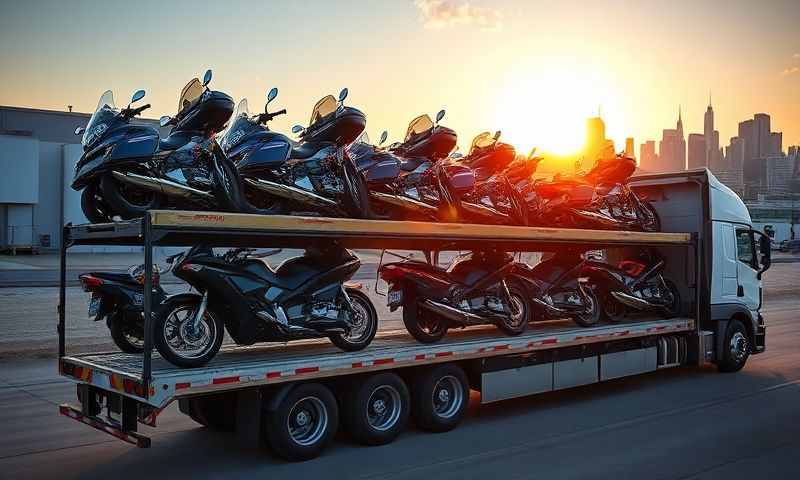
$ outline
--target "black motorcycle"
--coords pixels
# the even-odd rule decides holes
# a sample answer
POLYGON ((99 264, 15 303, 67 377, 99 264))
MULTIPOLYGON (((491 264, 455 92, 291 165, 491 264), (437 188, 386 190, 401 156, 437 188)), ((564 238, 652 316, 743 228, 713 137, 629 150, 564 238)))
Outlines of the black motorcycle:
POLYGON ((377 314, 367 295, 361 292, 358 285, 348 283, 360 266, 359 258, 347 250, 335 245, 322 248, 309 248, 304 255, 286 260, 274 269, 262 259, 278 251, 255 254, 252 249, 234 249, 217 256, 210 248, 197 246, 175 259, 173 270, 175 276, 187 282, 199 292, 171 296, 160 304, 154 318, 155 346, 163 357, 178 367, 201 367, 213 358, 221 346, 225 328, 237 344, 248 345, 258 342, 282 342, 299 339, 328 337, 337 347, 347 351, 361 350, 371 342, 377 332, 377 314))
POLYGON ((535 321, 571 318, 579 325, 586 327, 595 325, 599 322, 602 310, 600 303, 587 278, 584 271, 586 261, 579 252, 565 249, 552 254, 546 259, 532 267, 524 263, 518 263, 514 266, 512 278, 526 291, 526 298, 530 300, 535 321))
POLYGON ((586 262, 584 273, 588 278, 594 289, 598 291, 604 315, 609 321, 619 322, 632 312, 656 311, 666 318, 671 318, 680 314, 682 309, 682 300, 676 284, 663 276, 666 261, 647 249, 637 257, 621 260, 616 267, 603 262, 591 260, 586 262))
MULTIPOLYGON (((79 275, 83 290, 92 294, 88 309, 89 320, 99 321, 105 318, 113 340, 120 350, 127 353, 142 353, 144 344, 143 290, 144 280, 144 265, 130 267, 127 273, 90 272, 79 275)), ((153 287, 152 296, 154 305, 158 304, 167 297, 159 282, 161 271, 154 265, 152 283, 153 287)))
POLYGON ((128 107, 117 111, 111 91, 104 92, 86 128, 77 128, 75 134, 82 134, 83 155, 76 165, 71 187, 76 190, 83 189, 81 203, 84 214, 93 223, 110 221, 117 217, 128 219, 142 217, 148 209, 163 208, 200 208, 218 210, 238 211, 241 207, 241 194, 236 172, 214 139, 213 134, 224 126, 233 110, 233 100, 225 93, 209 90, 207 86, 211 80, 211 71, 207 70, 202 84, 196 77, 185 86, 180 97, 178 114, 173 118, 166 116, 161 118, 161 127, 173 126, 171 133, 161 140, 158 131, 148 126, 131 124, 131 120, 151 105, 134 108, 130 105, 146 96, 142 89, 134 94, 128 107))
POLYGON ((432 343, 438 341, 444 336, 449 328, 493 323, 509 336, 524 333, 531 318, 525 291, 514 281, 508 278, 514 267, 514 257, 508 253, 493 251, 477 251, 461 255, 455 259, 449 268, 445 269, 431 263, 409 260, 382 265, 379 270, 379 276, 389 284, 387 303, 391 311, 402 306, 404 324, 411 335, 421 343, 432 343))
POLYGON ((285 113, 285 109, 271 114, 267 109, 269 103, 276 98, 278 91, 274 88, 269 91, 263 115, 250 115, 246 99, 240 102, 229 127, 222 136, 221 143, 223 149, 235 164, 241 176, 246 200, 252 212, 265 214, 288 213, 295 211, 309 211, 325 215, 365 218, 369 215, 366 183, 349 158, 345 147, 356 139, 365 127, 366 117, 360 110, 342 105, 349 91, 345 88, 341 91, 338 102, 332 95, 326 96, 315 105, 308 128, 294 126, 293 133, 300 133, 301 143, 294 142, 284 135, 269 130, 266 124, 275 117, 285 113))

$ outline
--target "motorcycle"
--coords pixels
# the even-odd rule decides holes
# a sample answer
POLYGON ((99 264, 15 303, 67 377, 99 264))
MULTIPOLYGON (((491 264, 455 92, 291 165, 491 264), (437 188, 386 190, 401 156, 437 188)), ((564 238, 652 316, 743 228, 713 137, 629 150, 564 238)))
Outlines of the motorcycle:
POLYGON ((377 332, 377 314, 367 295, 360 291, 360 286, 348 282, 359 268, 360 261, 354 254, 336 245, 309 248, 304 255, 286 260, 274 269, 262 259, 280 251, 278 250, 257 254, 251 249, 237 248, 218 256, 208 247, 196 246, 174 260, 173 274, 190 284, 198 293, 188 293, 171 296, 162 302, 154 316, 154 344, 163 358, 180 367, 197 367, 208 363, 220 349, 225 328, 237 344, 248 345, 258 342, 284 342, 298 339, 327 338, 343 351, 358 351, 368 346, 377 332))
POLYGON ((586 262, 584 273, 593 287, 598 292, 604 315, 609 321, 616 322, 622 321, 632 311, 659 311, 666 319, 679 315, 682 309, 682 303, 680 293, 675 283, 663 277, 665 261, 646 249, 636 258, 631 258, 620 261, 616 267, 603 262, 592 260, 586 262))
POLYGON ((500 130, 493 135, 486 131, 474 137, 468 155, 456 157, 459 163, 472 169, 475 179, 475 187, 461 197, 461 220, 467 223, 486 223, 524 226, 528 224, 527 206, 519 188, 516 184, 526 172, 530 171, 523 162, 516 162, 516 149, 509 144, 499 142, 500 130))
POLYGON ((269 113, 267 107, 277 96, 278 90, 274 88, 269 91, 263 114, 250 116, 246 99, 240 102, 229 127, 222 136, 222 148, 235 163, 242 178, 246 200, 254 213, 289 213, 295 209, 311 209, 314 213, 359 218, 368 217, 367 188, 364 179, 357 172, 345 149, 365 128, 366 118, 360 110, 342 105, 349 91, 345 88, 341 91, 338 101, 331 95, 326 96, 315 105, 308 128, 294 126, 293 133, 299 133, 302 140, 299 144, 281 134, 270 131, 266 124, 276 116, 284 114, 285 110, 269 113))
POLYGON ((524 289, 526 296, 532 303, 534 321, 570 318, 581 326, 588 327, 599 323, 602 310, 596 294, 592 289, 584 272, 586 262, 579 252, 566 249, 554 253, 550 258, 544 260, 532 267, 524 263, 516 263, 511 276, 524 289))
POLYGON ((391 311, 402 307, 404 325, 412 336, 421 343, 433 343, 439 341, 446 333, 449 328, 488 324, 493 324, 509 335, 518 335, 524 332, 531 318, 525 291, 517 282, 509 278, 514 266, 514 257, 507 253, 494 251, 476 251, 458 256, 449 268, 445 269, 431 263, 412 260, 388 263, 379 267, 379 276, 389 284, 387 304, 391 311))
POLYGON ((474 182, 471 170, 448 160, 448 155, 456 145, 456 135, 454 131, 438 124, 446 113, 442 110, 437 113, 435 124, 426 113, 411 120, 403 143, 395 143, 386 148, 380 147, 386 138, 385 131, 377 147, 362 141, 351 146, 351 153, 365 175, 369 188, 370 207, 374 217, 401 220, 419 220, 452 221, 458 218, 458 204, 460 195, 472 189, 474 182), (393 173, 396 177, 391 181, 386 181, 393 173))
POLYGON ((588 173, 569 176, 556 175, 550 182, 536 182, 533 186, 535 201, 529 203, 534 213, 534 222, 543 226, 559 225, 577 228, 653 231, 660 231, 660 220, 656 211, 646 200, 639 197, 627 186, 627 180, 632 174, 636 167, 634 159, 620 155, 613 158, 599 159, 588 173))
MULTIPOLYGON (((144 282, 144 264, 130 267, 127 273, 90 272, 79 275, 79 280, 84 291, 92 294, 88 309, 88 318, 96 322, 105 318, 113 341, 123 353, 142 353, 144 345, 144 318, 143 314, 144 282)), ((159 284, 160 276, 163 272, 154 266, 152 281, 152 294, 153 304, 157 305, 166 298, 166 294, 159 284)))
POLYGON ((240 210, 240 192, 234 166, 226 159, 212 135, 225 125, 233 109, 233 101, 227 94, 208 89, 212 74, 208 69, 202 83, 196 78, 190 81, 182 91, 179 102, 179 112, 175 117, 163 116, 160 121, 161 127, 174 126, 167 138, 160 139, 158 131, 152 127, 131 124, 132 119, 148 108, 149 104, 134 109, 131 105, 146 96, 143 90, 135 92, 129 105, 120 111, 115 108, 112 91, 106 91, 101 97, 96 109, 85 128, 76 128, 75 135, 83 134, 82 141, 84 153, 76 165, 71 188, 82 191, 81 204, 85 216, 93 223, 112 221, 117 217, 128 219, 142 217, 149 209, 164 208, 188 208, 199 207, 207 209, 236 211, 240 210))

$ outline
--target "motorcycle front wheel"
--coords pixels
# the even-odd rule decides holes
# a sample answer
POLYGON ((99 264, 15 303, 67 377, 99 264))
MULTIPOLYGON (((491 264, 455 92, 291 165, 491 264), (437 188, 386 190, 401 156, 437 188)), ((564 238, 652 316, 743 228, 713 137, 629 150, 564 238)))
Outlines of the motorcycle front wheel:
POLYGON ((513 302, 513 309, 511 314, 506 316, 497 324, 498 328, 506 334, 512 336, 521 335, 527 328, 528 324, 531 319, 531 310, 529 305, 525 298, 524 290, 516 285, 512 284, 508 286, 511 302, 513 302))
POLYGON ((363 293, 354 289, 348 289, 347 293, 351 301, 351 311, 352 327, 350 332, 341 334, 331 335, 329 340, 337 347, 345 351, 358 351, 367 347, 373 339, 377 331, 378 325, 378 315, 373 305, 367 296, 363 293))
POLYGON ((213 312, 211 308, 207 308, 203 316, 195 325, 194 318, 203 299, 199 296, 182 296, 168 299, 160 305, 154 316, 154 343, 161 356, 174 365, 186 368, 199 367, 208 363, 220 349, 224 335, 224 326, 221 316, 213 312))
MULTIPOLYGON (((227 161, 219 161, 219 169, 214 173, 217 181, 216 197, 218 206, 224 211, 235 212, 241 212, 246 209, 246 202, 243 201, 244 197, 240 178, 237 172, 231 167, 227 161)), ((243 212, 246 213, 261 213, 259 212, 243 212)))
POLYGON ((110 217, 100 195, 98 195, 98 185, 93 183, 86 186, 81 193, 81 208, 84 215, 90 223, 104 223, 112 221, 110 217))
POLYGON ((643 231, 650 232, 657 232, 661 231, 661 227, 660 218, 654 207, 648 201, 639 201, 638 216, 640 219, 640 223, 643 231))
POLYGON ((363 175, 358 171, 350 160, 345 157, 342 167, 342 179, 345 185, 344 208, 348 215, 352 218, 362 218, 369 219, 371 216, 369 202, 369 193, 367 183, 363 175))
POLYGON ((100 185, 100 190, 104 199, 110 208, 110 212, 106 212, 109 219, 118 214, 123 219, 130 219, 141 218, 146 214, 148 210, 161 208, 162 200, 160 195, 154 192, 137 188, 114 179, 113 174, 109 172, 102 177, 100 185))
POLYGON ((673 300, 664 307, 663 316, 668 319, 676 317, 680 315, 682 308, 682 302, 680 293, 675 283, 670 280, 663 280, 673 300))

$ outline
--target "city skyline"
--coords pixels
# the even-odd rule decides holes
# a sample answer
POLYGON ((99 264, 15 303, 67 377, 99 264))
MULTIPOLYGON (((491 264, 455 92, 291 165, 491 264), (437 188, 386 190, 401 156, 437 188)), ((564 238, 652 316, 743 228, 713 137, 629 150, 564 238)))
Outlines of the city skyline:
POLYGON ((213 87, 230 93, 237 101, 245 96, 256 110, 272 85, 281 89, 276 103, 290 113, 274 123, 274 129, 287 132, 294 123, 305 123, 316 99, 347 86, 351 90, 348 103, 368 113, 367 133, 376 138, 385 128, 393 141, 401 137, 410 118, 446 108, 444 123, 459 132, 459 143, 464 149, 475 134, 485 130, 503 130, 503 138, 525 153, 533 146, 557 153, 574 153, 584 142, 584 122, 601 108, 608 136, 621 151, 626 139, 660 139, 663 126, 672 123, 680 104, 687 132, 702 132, 708 91, 712 90, 720 145, 738 133, 738 122, 758 112, 768 112, 785 145, 800 144, 800 47, 793 20, 800 17, 800 3, 781 0, 762 6, 746 2, 638 2, 610 1, 591 4, 569 1, 554 6, 518 0, 420 0, 404 2, 311 2, 301 5, 289 2, 237 2, 231 5, 144 1, 133 13, 122 0, 99 3, 28 2, 0 17, 0 38, 11 47, 0 52, 0 104, 13 106, 90 112, 103 91, 111 88, 120 104, 137 88, 146 88, 151 117, 173 113, 180 87, 210 66, 214 71, 213 87))

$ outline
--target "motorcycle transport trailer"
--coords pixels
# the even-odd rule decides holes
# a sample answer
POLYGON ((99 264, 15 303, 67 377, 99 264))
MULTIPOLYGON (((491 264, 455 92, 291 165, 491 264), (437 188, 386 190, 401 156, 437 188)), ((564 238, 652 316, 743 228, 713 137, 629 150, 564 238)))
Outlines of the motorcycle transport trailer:
MULTIPOLYGON (((710 316, 709 279, 705 276, 702 230, 692 228, 689 233, 650 233, 272 216, 176 211, 152 211, 141 220, 105 224, 65 226, 62 251, 59 317, 59 372, 77 384, 80 406, 60 405, 60 413, 140 447, 150 447, 150 439, 139 431, 139 424, 155 428, 158 415, 176 399, 182 412, 210 428, 235 431, 243 445, 257 445, 262 437, 284 458, 301 461, 318 455, 341 422, 361 444, 386 444, 400 434, 412 409, 419 428, 440 432, 454 428, 465 413, 470 389, 479 390, 484 403, 587 384, 677 366, 715 361, 719 334, 710 316), (490 244, 508 251, 545 251, 567 246, 589 250, 647 246, 659 249, 675 265, 684 303, 684 315, 669 319, 643 316, 620 323, 583 328, 566 321, 535 323, 521 336, 502 338, 494 328, 475 328, 449 334, 442 342, 430 345, 417 344, 406 332, 379 332, 371 346, 361 352, 343 352, 320 340, 300 341, 287 345, 227 346, 204 368, 182 369, 152 355, 151 308, 152 248, 156 245, 187 246, 199 243, 222 246, 305 248, 315 242, 334 242, 348 248, 427 250, 470 250, 490 244), (144 245, 145 354, 105 353, 67 353, 65 333, 66 250, 72 245, 144 245)), ((763 336, 753 341, 753 354, 763 348, 763 336)), ((672 223, 668 214, 659 210, 667 229, 672 223)), ((701 184, 686 197, 703 196, 701 184)), ((684 211, 679 223, 687 225, 684 211)), ((701 225, 706 214, 697 213, 701 225)))

